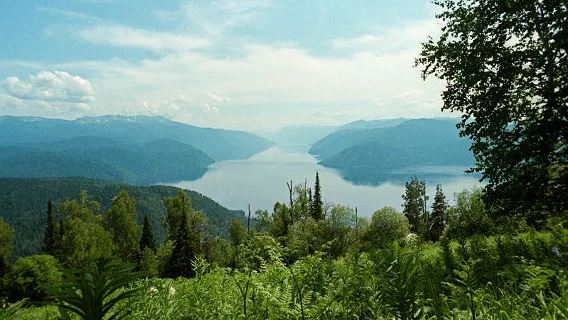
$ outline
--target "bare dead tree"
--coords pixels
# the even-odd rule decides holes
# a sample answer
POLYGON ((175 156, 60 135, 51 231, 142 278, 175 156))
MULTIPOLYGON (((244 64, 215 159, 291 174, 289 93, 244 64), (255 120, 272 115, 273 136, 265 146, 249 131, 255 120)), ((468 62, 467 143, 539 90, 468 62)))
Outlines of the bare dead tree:
POLYGON ((294 216, 293 197, 293 182, 291 179, 290 183, 286 182, 289 192, 290 210, 290 215, 292 225, 294 222, 294 216))

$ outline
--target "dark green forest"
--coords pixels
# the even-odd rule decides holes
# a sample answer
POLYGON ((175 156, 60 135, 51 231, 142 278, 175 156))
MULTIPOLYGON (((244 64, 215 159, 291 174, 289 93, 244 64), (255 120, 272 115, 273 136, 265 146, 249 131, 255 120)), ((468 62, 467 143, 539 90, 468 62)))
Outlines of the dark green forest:
MULTIPOLYGON (((0 216, 15 229, 16 233, 13 256, 18 257, 41 253, 41 240, 46 222, 45 215, 47 202, 51 200, 55 207, 65 200, 78 198, 81 190, 86 190, 92 199, 100 203, 102 213, 109 208, 113 198, 122 190, 126 191, 136 200, 137 223, 142 223, 144 216, 147 216, 154 231, 156 239, 161 242, 166 238, 166 209, 163 203, 165 197, 174 195, 181 189, 165 186, 147 186, 139 187, 85 178, 73 177, 65 178, 32 178, 28 179, 10 178, 0 178, 0 216)), ((210 198, 193 191, 186 191, 192 200, 193 207, 204 212, 208 219, 208 234, 213 237, 219 236, 226 237, 229 223, 235 218, 244 220, 244 213, 240 211, 233 211, 226 209, 210 198)))

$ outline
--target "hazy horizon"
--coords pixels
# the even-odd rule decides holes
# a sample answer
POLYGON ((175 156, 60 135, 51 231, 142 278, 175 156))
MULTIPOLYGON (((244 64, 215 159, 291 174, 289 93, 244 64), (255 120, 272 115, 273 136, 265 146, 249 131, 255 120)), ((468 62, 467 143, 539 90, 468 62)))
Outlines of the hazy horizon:
POLYGON ((442 82, 434 80, 423 82, 413 65, 422 41, 439 32, 434 16, 434 9, 429 1, 412 1, 412 5, 387 1, 363 1, 356 4, 320 1, 307 3, 302 1, 280 2, 271 0, 198 2, 192 1, 155 2, 82 0, 72 3, 32 2, 8 2, 0 15, 0 78, 0 114, 71 119, 84 116, 121 115, 155 115, 198 126, 246 130, 272 130, 295 125, 338 125, 361 119, 368 120, 404 117, 411 118, 449 116, 440 112, 442 82))

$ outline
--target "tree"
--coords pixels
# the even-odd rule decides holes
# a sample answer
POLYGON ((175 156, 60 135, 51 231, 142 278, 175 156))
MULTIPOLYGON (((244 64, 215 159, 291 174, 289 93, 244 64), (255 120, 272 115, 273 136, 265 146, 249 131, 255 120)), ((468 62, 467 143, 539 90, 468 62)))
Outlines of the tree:
POLYGON ((280 237, 288 235, 289 228, 291 223, 290 210, 284 203, 276 202, 273 209, 272 219, 272 223, 270 227, 270 234, 275 237, 280 237))
POLYGON ((13 228, 0 217, 0 277, 4 274, 8 261, 12 255, 13 247, 13 243, 15 235, 13 228))
POLYGON ((86 191, 82 191, 78 200, 68 200, 61 203, 58 210, 62 217, 62 223, 65 227, 61 242, 62 251, 61 260, 66 266, 75 267, 80 267, 89 260, 98 258, 111 256, 114 248, 111 234, 103 227, 103 220, 98 211, 100 207, 99 203, 89 199, 86 191))
POLYGON ((181 220, 174 243, 168 274, 173 277, 178 276, 184 276, 189 277, 195 275, 192 266, 192 261, 194 261, 196 256, 196 250, 191 242, 191 238, 189 232, 189 228, 187 224, 187 214, 185 214, 181 220))
POLYGON ((62 278, 62 274, 59 263, 52 255, 35 255, 20 258, 14 263, 10 270, 3 279, 5 287, 11 300, 15 301, 29 297, 33 301, 41 301, 48 297, 48 291, 49 287, 60 282, 62 278))
POLYGON ((147 215, 145 215, 144 218, 142 233, 140 240, 139 247, 140 252, 142 253, 147 248, 151 249, 153 251, 157 250, 156 249, 156 245, 151 225, 150 224, 147 215))
POLYGON ((112 202, 111 207, 107 212, 105 216, 105 225, 110 232, 118 255, 123 261, 135 261, 139 255, 139 227, 136 222, 136 207, 134 201, 126 191, 120 191, 112 202))
POLYGON ((194 275, 192 264, 197 254, 201 253, 202 245, 201 247, 206 221, 205 217, 201 212, 193 210, 190 199, 184 191, 179 191, 176 197, 170 198, 166 198, 164 202, 168 212, 167 219, 169 227, 169 238, 173 241, 174 245, 167 272, 169 276, 185 276, 189 277, 194 275))
POLYGON ((476 188, 471 190, 465 190, 457 194, 455 206, 447 210, 447 227, 445 233, 450 238, 464 239, 476 235, 487 235, 491 234, 493 227, 493 222, 490 218, 486 207, 483 201, 483 194, 480 188, 476 188))
POLYGON ((565 1, 551 0, 544 1, 436 0, 441 11, 437 16, 444 24, 440 38, 435 40, 431 38, 422 46, 422 52, 415 64, 422 66, 423 79, 433 75, 445 81, 446 85, 442 95, 444 104, 442 110, 461 112, 462 119, 458 126, 462 135, 471 138, 473 152, 476 158, 476 165, 473 171, 481 172, 487 181, 485 201, 501 213, 529 212, 534 210, 560 213, 568 208, 568 9, 565 1))
POLYGON ((424 233, 423 226, 424 226, 423 222, 427 219, 427 214, 426 205, 428 198, 426 195, 426 182, 418 180, 418 178, 413 176, 410 181, 405 183, 405 193, 402 197, 404 201, 403 206, 403 212, 408 220, 412 232, 422 234, 424 233))
POLYGON ((364 238, 366 242, 371 244, 373 247, 384 248, 390 247, 395 240, 401 242, 410 232, 409 227, 409 223, 406 217, 391 207, 385 207, 373 213, 371 220, 364 235, 364 238))
POLYGON ((234 246, 238 246, 242 243, 243 243, 246 237, 246 231, 244 226, 241 222, 241 221, 235 218, 231 222, 230 226, 229 227, 229 236, 234 246))
POLYGON ((436 193, 434 198, 434 202, 432 206, 432 211, 428 225, 430 240, 434 241, 438 241, 441 236, 445 226, 445 219, 446 211, 448 207, 445 196, 442 190, 442 187, 439 183, 436 188, 436 193))
POLYGON ((46 226, 44 235, 43 244, 43 251, 49 255, 56 256, 57 254, 58 237, 57 236, 57 226, 52 210, 52 202, 48 200, 47 217, 46 226))
POLYGON ((314 192, 312 204, 311 215, 314 220, 318 221, 323 219, 324 218, 323 209, 323 202, 321 192, 321 187, 319 178, 319 174, 317 171, 316 174, 314 189, 314 192))
POLYGON ((187 194, 187 193, 180 189, 175 197, 169 197, 164 200, 164 204, 167 210, 167 214, 166 219, 168 226, 168 239, 173 240, 177 239, 177 232, 179 231, 181 223, 183 217, 187 217, 192 210, 191 204, 191 200, 187 194))

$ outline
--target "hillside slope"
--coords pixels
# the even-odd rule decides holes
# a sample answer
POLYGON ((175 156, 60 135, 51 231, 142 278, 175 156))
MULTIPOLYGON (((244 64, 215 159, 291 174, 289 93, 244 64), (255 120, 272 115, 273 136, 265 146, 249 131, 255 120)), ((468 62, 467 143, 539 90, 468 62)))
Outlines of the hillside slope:
POLYGON ((247 158, 267 148, 272 144, 267 140, 248 132, 197 127, 159 117, 145 116, 117 116, 85 117, 74 120, 49 119, 33 117, 0 116, 0 145, 6 146, 45 142, 52 142, 84 136, 94 136, 114 139, 127 144, 140 144, 163 139, 171 139, 194 147, 202 151, 216 161, 247 158))
POLYGON ((362 130, 347 130, 339 131, 322 139, 311 148, 310 152, 318 157, 323 165, 344 170, 349 169, 365 169, 390 170, 419 165, 456 165, 468 166, 473 164, 474 159, 469 149, 470 143, 467 139, 460 137, 455 126, 451 121, 431 119, 416 119, 406 121, 394 127, 378 128, 362 130))
MULTIPOLYGON (((87 190, 90 196, 101 203, 103 212, 109 208, 112 199, 120 190, 126 190, 135 198, 138 216, 138 222, 142 223, 144 215, 148 215, 158 241, 163 241, 166 235, 165 222, 166 211, 162 201, 166 197, 173 196, 181 189, 167 186, 132 186, 85 178, 71 177, 67 178, 33 178, 29 179, 13 178, 0 178, 0 216, 15 228, 16 234, 14 256, 20 256, 40 253, 45 223, 45 213, 48 200, 53 201, 55 209, 62 200, 78 198, 81 190, 87 190)), ((226 237, 229 223, 234 218, 244 219, 244 212, 227 209, 208 197, 193 191, 187 191, 191 199, 193 207, 204 212, 208 220, 207 234, 211 237, 217 236, 226 237)))
POLYGON ((71 139, 54 142, 41 143, 4 147, 0 147, 0 176, 9 177, 58 177, 81 176, 118 182, 137 184, 148 184, 169 181, 189 180, 197 178, 204 174, 208 165, 215 161, 196 148, 170 139, 162 139, 137 145, 122 143, 112 139, 95 137, 77 137, 71 139))

